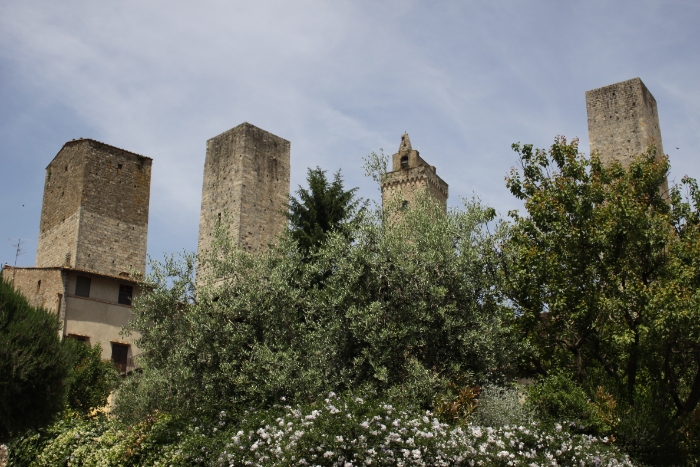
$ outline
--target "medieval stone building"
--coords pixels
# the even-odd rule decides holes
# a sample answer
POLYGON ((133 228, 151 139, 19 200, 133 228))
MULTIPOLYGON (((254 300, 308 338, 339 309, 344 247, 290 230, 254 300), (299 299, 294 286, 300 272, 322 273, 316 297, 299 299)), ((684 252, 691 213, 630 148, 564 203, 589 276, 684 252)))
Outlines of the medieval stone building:
POLYGON ((222 222, 231 239, 249 251, 258 250, 274 243, 287 226, 287 219, 284 214, 289 201, 290 185, 290 142, 248 123, 243 123, 207 141, 202 193, 198 246, 198 253, 202 254, 210 248, 216 226, 222 222))
POLYGON ((424 193, 442 205, 445 209, 448 196, 448 185, 436 173, 436 168, 430 165, 421 158, 418 151, 412 148, 409 137, 406 132, 402 137, 398 152, 392 156, 392 171, 383 175, 381 180, 382 202, 383 206, 387 207, 394 203, 398 203, 397 208, 406 207, 415 200, 417 193, 424 193))
POLYGON ((133 366, 133 356, 139 351, 132 342, 140 336, 120 337, 121 328, 131 320, 131 301, 141 291, 135 277, 145 274, 147 233, 152 159, 90 139, 80 139, 67 142, 47 167, 40 225, 36 267, 16 268, 5 266, 2 275, 12 281, 34 306, 41 306, 55 313, 63 325, 62 336, 101 344, 103 358, 113 360, 124 372, 133 366))
MULTIPOLYGON (((657 157, 664 154, 656 101, 639 77, 629 80, 592 90, 586 92, 586 101, 590 149, 591 153, 597 152, 605 165, 609 164, 613 161, 619 161, 627 168, 635 158, 645 152, 650 145, 655 147, 657 157)), ((661 190, 666 194, 668 190, 667 183, 661 190)))
MULTIPOLYGON (((132 317, 131 302, 141 291, 136 277, 145 274, 147 233, 152 159, 89 139, 80 139, 66 143, 47 168, 41 217, 36 267, 13 268, 6 265, 1 272, 35 305, 54 311, 63 324, 62 335, 102 345, 103 358, 111 359, 126 372, 133 364, 133 357, 139 353, 133 341, 140 336, 123 337, 119 333, 132 317)), ((198 254, 210 250, 216 227, 221 226, 235 242, 248 251, 263 249, 274 243, 287 226, 285 213, 289 199, 290 179, 290 142, 246 122, 207 141, 198 242, 198 254)), ((617 159, 627 166, 652 143, 660 156, 663 150, 655 100, 639 78, 586 92, 591 152, 598 152, 605 164, 617 159)), ((408 135, 404 133, 397 153, 392 156, 392 171, 382 176, 381 183, 383 206, 398 203, 398 208, 409 206, 422 192, 446 208, 448 186, 412 146, 408 135)))

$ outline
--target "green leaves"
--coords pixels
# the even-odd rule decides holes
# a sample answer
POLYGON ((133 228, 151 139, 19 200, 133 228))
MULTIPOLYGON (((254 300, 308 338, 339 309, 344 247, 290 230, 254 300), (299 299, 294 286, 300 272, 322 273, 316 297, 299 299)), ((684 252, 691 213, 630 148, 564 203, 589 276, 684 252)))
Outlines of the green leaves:
MULTIPOLYGON (((568 143, 560 136, 547 152, 526 146, 513 145, 520 157, 521 169, 511 171, 506 184, 515 196, 525 201, 526 215, 513 214, 512 235, 504 249, 509 293, 520 317, 517 321, 523 336, 537 351, 530 363, 540 373, 570 371, 591 395, 601 387, 613 397, 622 413, 646 402, 656 406, 655 436, 668 442, 670 426, 680 427, 684 422, 673 422, 674 416, 682 419, 696 408, 700 397, 700 310, 694 300, 700 288, 699 273, 700 233, 697 213, 698 201, 696 183, 690 179, 683 180, 687 195, 681 196, 681 186, 673 188, 670 194, 664 192, 669 165, 666 157, 656 157, 653 147, 626 168, 617 163, 605 168, 595 154, 589 159, 578 153, 577 140, 568 143)), ((635 430, 620 429, 632 437, 635 430)))
MULTIPOLYGON (((142 334, 138 346, 144 350, 144 373, 121 387, 117 401, 119 414, 134 418, 155 409, 185 413, 210 412, 231 406, 267 406, 284 397, 289 401, 310 402, 331 391, 360 388, 430 406, 436 390, 460 374, 473 375, 473 379, 498 378, 512 370, 516 346, 504 323, 510 316, 499 292, 495 244, 503 239, 500 229, 494 237, 484 227, 495 214, 475 201, 448 213, 428 199, 417 199, 403 214, 403 222, 383 222, 381 212, 367 212, 341 228, 330 228, 307 253, 300 252, 297 231, 292 228, 275 249, 249 254, 224 239, 216 240, 213 251, 197 260, 211 273, 194 285, 192 257, 154 265, 150 281, 154 288, 135 302, 133 328, 142 334)), ((310 190, 309 208, 315 201, 310 190)))
POLYGON ((0 440, 5 440, 11 434, 16 435, 29 428, 39 427, 51 421, 64 407, 66 388, 65 380, 70 374, 72 361, 70 352, 61 342, 59 336, 60 324, 55 315, 43 309, 30 306, 26 299, 5 278, 0 278, 0 440))
POLYGON ((345 191, 339 170, 334 176, 333 182, 329 183, 325 175, 326 172, 317 167, 316 169, 308 169, 307 181, 309 186, 308 190, 301 187, 297 190, 298 199, 294 197, 290 197, 288 217, 290 221, 290 229, 292 238, 296 241, 301 251, 306 253, 323 243, 328 232, 333 231, 347 232, 347 224, 351 222, 361 202, 354 197, 357 188, 345 191))

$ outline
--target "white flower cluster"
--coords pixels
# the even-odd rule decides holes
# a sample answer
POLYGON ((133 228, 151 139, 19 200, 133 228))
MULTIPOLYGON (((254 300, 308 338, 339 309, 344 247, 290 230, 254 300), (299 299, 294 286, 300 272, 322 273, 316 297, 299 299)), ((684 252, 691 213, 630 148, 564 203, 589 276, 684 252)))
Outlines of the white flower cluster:
POLYGON ((398 410, 388 404, 371 407, 359 398, 343 400, 331 393, 324 404, 307 412, 286 406, 284 415, 256 430, 238 431, 218 457, 218 465, 222 467, 243 466, 335 466, 348 467, 393 465, 400 466, 596 466, 633 466, 632 462, 604 439, 583 435, 573 435, 564 430, 542 431, 536 425, 493 428, 468 425, 464 427, 453 427, 441 422, 429 412, 418 412, 398 410))

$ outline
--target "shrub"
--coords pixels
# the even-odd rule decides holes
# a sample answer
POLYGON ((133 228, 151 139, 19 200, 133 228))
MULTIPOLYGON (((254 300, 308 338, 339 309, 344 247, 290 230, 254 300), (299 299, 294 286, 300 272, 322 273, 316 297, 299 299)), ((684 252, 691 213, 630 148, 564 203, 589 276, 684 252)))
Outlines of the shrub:
POLYGON ((138 420, 154 409, 194 415, 243 406, 267 407, 284 396, 291 402, 308 403, 329 392, 363 388, 391 398, 430 407, 437 392, 445 389, 448 382, 459 379, 474 383, 512 372, 517 346, 508 329, 509 311, 499 292, 495 244, 499 239, 485 229, 495 213, 473 201, 460 210, 445 211, 427 200, 418 200, 401 213, 402 222, 384 222, 383 213, 363 212, 341 233, 330 230, 321 244, 307 255, 289 235, 281 240, 280 245, 265 252, 246 253, 226 238, 219 236, 212 251, 200 257, 198 268, 209 274, 194 281, 195 259, 190 256, 180 262, 170 259, 154 265, 149 280, 154 287, 135 301, 133 326, 142 336, 137 345, 144 350, 143 375, 119 389, 117 400, 118 412, 138 420))
POLYGON ((552 424, 564 421, 580 432, 592 434, 608 434, 612 427, 600 416, 601 412, 592 401, 588 399, 586 392, 568 376, 563 374, 556 374, 541 380, 527 389, 527 404, 537 411, 538 416, 548 423, 552 424))
POLYGON ((72 355, 72 359, 74 363, 69 380, 69 387, 67 397, 68 406, 78 412, 87 413, 96 408, 105 406, 110 393, 117 385, 119 381, 119 374, 111 362, 102 360, 101 355, 102 351, 99 343, 94 346, 72 339, 67 339, 65 343, 72 355))
POLYGON ((475 424, 488 427, 499 428, 510 426, 531 425, 536 419, 534 411, 526 402, 525 392, 520 387, 501 387, 493 385, 488 385, 483 388, 480 396, 478 400, 478 404, 473 416, 470 420, 475 424))
MULTIPOLYGON (((238 414, 222 412, 210 420, 174 418, 159 412, 137 424, 127 426, 105 418, 77 419, 60 422, 52 429, 42 449, 34 452, 33 466, 77 465, 86 466, 188 466, 195 465, 228 466, 232 465, 271 466, 309 465, 346 467, 368 465, 429 466, 466 465, 503 466, 557 465, 596 466, 633 466, 632 462, 605 439, 571 433, 560 426, 546 431, 534 424, 493 428, 474 425, 454 426, 439 421, 431 412, 408 406, 396 406, 377 400, 368 400, 349 394, 339 397, 330 393, 326 399, 310 405, 274 407, 264 410, 251 409, 238 414)), ((22 445, 10 445, 11 460, 23 458, 22 445)))
POLYGON ((49 422, 63 409, 66 391, 65 380, 69 374, 72 363, 71 355, 59 339, 60 323, 55 315, 43 309, 30 306, 26 299, 3 277, 0 281, 0 440, 29 428, 38 427, 49 422))

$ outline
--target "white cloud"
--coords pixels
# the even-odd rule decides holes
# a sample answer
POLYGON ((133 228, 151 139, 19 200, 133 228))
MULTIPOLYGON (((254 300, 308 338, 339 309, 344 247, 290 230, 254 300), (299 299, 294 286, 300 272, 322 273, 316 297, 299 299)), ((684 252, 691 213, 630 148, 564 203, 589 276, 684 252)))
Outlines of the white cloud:
MULTIPOLYGON (((284 1, 250 2, 211 1, 199 2, 57 2, 28 0, 0 4, 0 93, 16 100, 18 105, 0 110, 0 159, 15 171, 18 151, 23 151, 23 167, 38 171, 25 181, 3 176, 2 183, 22 186, 15 194, 36 202, 44 167, 66 139, 92 137, 154 158, 149 250, 152 254, 195 247, 205 141, 245 120, 292 141, 292 190, 303 181, 307 167, 319 165, 333 171, 342 166, 348 186, 361 186, 363 195, 376 196, 375 188, 361 176, 361 156, 382 146, 391 155, 404 131, 450 185, 451 201, 475 192, 503 212, 517 205, 503 185, 503 177, 515 161, 509 144, 518 141, 547 145, 557 133, 581 137, 581 150, 588 151, 584 91, 640 75, 659 102, 665 144, 675 166, 699 176, 697 126, 700 116, 698 31, 699 7, 690 2, 587 2, 583 3, 498 1, 484 4, 446 2, 284 1), (670 151, 671 140, 682 142, 685 153, 670 151), (38 135, 29 145, 26 134, 38 135)), ((39 210, 28 216, 5 208, 0 214, 18 224, 4 224, 0 231, 5 237, 37 228, 39 210)))

